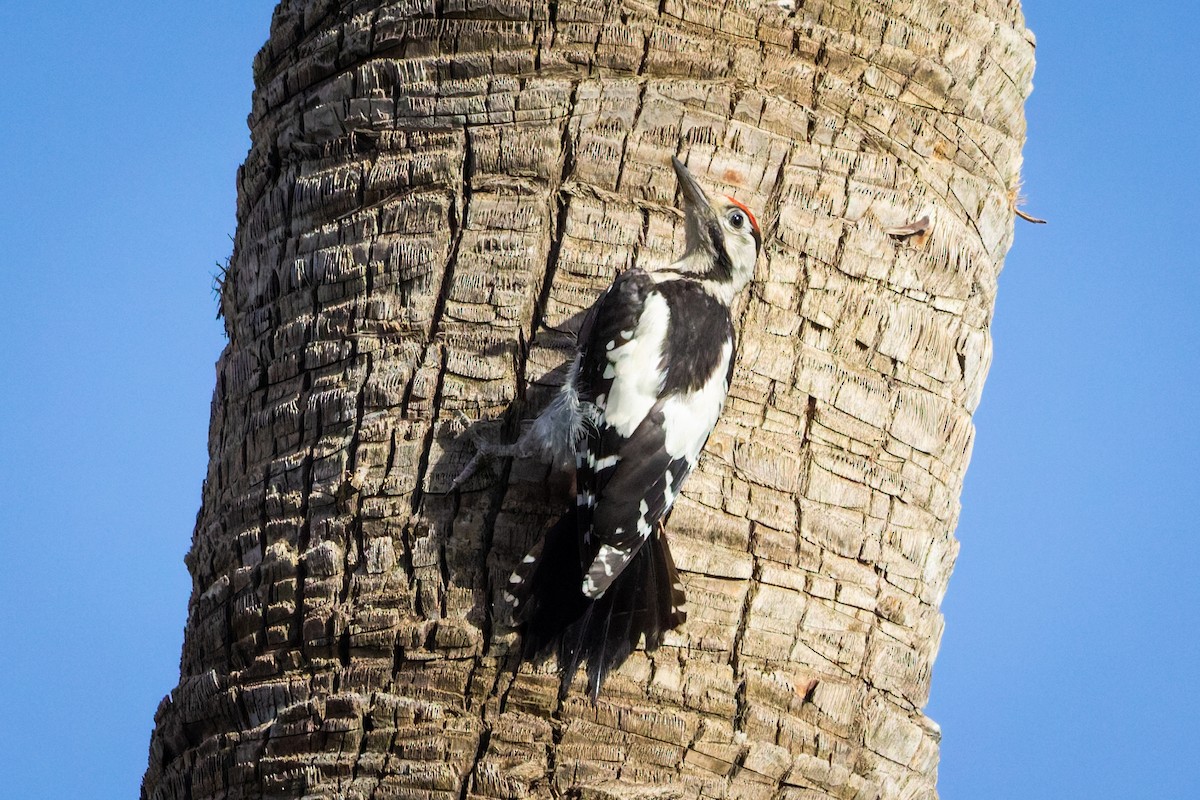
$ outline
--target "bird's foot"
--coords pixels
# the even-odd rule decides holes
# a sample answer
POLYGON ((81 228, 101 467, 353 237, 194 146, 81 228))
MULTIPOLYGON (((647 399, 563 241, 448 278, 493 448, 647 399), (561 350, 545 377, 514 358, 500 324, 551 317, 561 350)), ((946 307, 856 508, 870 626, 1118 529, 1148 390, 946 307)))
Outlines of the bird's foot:
POLYGON ((465 428, 464 432, 470 439, 476 452, 450 484, 448 491, 452 492, 458 489, 478 471, 480 465, 485 458, 494 457, 498 458, 525 457, 527 448, 527 436, 523 435, 513 444, 502 444, 486 439, 478 430, 479 426, 475 424, 464 414, 460 411, 458 420, 465 428))

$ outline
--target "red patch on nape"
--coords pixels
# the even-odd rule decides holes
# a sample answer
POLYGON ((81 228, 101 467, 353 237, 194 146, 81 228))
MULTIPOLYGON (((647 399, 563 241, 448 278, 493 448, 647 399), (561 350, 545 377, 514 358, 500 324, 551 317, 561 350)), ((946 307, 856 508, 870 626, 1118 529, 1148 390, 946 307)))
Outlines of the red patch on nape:
POLYGON ((750 220, 755 231, 761 232, 759 225, 753 213, 742 203, 731 196, 726 196, 729 201, 745 212, 750 220))

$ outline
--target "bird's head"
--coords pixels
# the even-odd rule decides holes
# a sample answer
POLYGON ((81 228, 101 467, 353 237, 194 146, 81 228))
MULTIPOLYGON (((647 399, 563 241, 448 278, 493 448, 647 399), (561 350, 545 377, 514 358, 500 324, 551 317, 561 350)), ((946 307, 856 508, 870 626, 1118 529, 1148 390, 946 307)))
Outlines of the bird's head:
POLYGON ((678 179, 683 197, 687 228, 687 251, 684 256, 687 269, 727 290, 730 298, 739 291, 751 280, 762 243, 762 237, 758 222, 746 206, 731 197, 721 196, 712 201, 687 169, 676 157, 672 162, 678 179))

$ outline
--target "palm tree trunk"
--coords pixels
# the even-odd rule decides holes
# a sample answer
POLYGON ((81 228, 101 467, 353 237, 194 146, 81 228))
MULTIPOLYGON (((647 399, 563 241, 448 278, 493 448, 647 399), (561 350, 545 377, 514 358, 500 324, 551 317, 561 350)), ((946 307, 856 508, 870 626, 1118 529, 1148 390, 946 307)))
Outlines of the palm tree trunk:
POLYGON ((283 0, 256 63, 251 150, 240 172, 237 243, 220 299, 230 341, 217 366, 207 479, 188 564, 194 579, 178 686, 157 711, 143 798, 500 798, 545 797, 934 798, 939 730, 922 712, 943 623, 938 609, 958 547, 953 537, 977 404, 990 357, 989 325, 1001 263, 1010 243, 1034 47, 1015 0, 794 2, 522 2, 518 0, 283 0), (493 463, 458 492, 445 492, 468 455, 458 417, 507 420, 499 437, 538 407, 568 355, 570 322, 621 269, 666 263, 683 244, 669 156, 677 153, 701 182, 760 211, 766 241, 757 282, 738 310, 740 355, 728 407, 667 527, 692 613, 655 654, 636 653, 608 682, 595 707, 578 691, 560 705, 550 669, 514 672, 517 635, 493 609, 507 575, 558 509, 541 464, 493 463))

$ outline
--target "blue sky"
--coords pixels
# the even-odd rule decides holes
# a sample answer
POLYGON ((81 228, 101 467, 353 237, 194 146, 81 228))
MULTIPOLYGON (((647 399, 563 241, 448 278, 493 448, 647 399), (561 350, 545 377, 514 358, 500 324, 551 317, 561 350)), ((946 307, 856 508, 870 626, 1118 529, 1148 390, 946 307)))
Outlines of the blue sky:
POLYGON ((944 798, 1200 798, 1200 738, 1195 731, 1200 705, 1196 612, 1200 602, 1200 527, 1196 515, 1200 444, 1196 423, 1200 337, 1200 261, 1195 244, 1200 168, 1194 37, 1200 26, 1200 6, 1184 3, 1142 3, 1135 13, 1104 13, 1091 3, 1025 3, 1028 24, 1038 34, 1036 88, 1028 103, 1024 175, 1028 211, 1051 221, 1046 227, 1018 223, 1016 241, 1003 271, 994 323, 995 356, 976 421, 977 437, 963 497, 959 561, 943 605, 946 625, 928 712, 943 728, 940 790, 944 798))
MULTIPOLYGON (((1194 43, 1200 12, 1192 3, 1147 3, 1118 16, 1085 2, 1026 3, 1039 44, 1024 174, 1028 211, 1051 221, 1046 227, 1021 224, 1003 275, 994 326, 995 359, 984 393, 958 533, 963 549, 944 604, 947 622, 928 712, 943 728, 940 792, 946 799, 1200 797, 1196 609, 1200 603, 1196 425, 1200 282, 1194 237, 1200 167, 1194 43)), ((231 250, 236 169, 246 152, 252 57, 267 35, 273 3, 263 0, 93 5, 46 0, 1 8, 0 178, 8 199, 0 219, 6 310, 0 321, 5 391, 0 392, 0 551, 0 743, 6 797, 136 797, 156 703, 175 685, 190 581, 183 564, 201 492, 214 362, 223 342, 211 289, 212 274, 231 250)))

